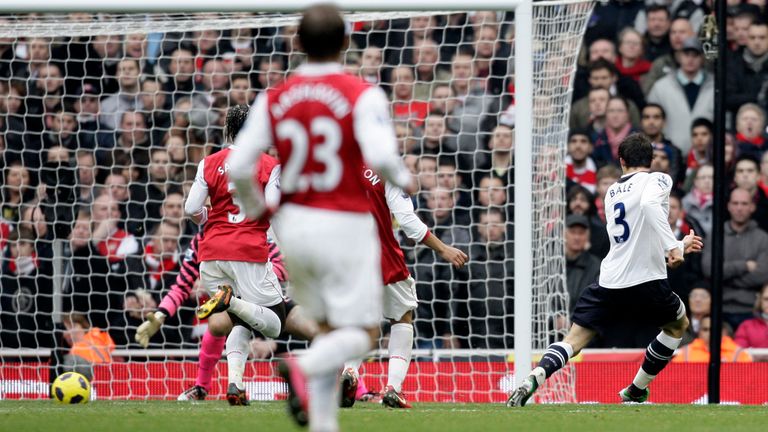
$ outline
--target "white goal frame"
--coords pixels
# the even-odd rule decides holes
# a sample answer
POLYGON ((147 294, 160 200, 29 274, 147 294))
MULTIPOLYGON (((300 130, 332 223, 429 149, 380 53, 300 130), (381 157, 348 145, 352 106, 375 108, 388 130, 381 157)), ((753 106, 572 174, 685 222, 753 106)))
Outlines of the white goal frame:
MULTIPOLYGON (((515 11, 515 98, 516 102, 515 127, 515 188, 522 191, 532 191, 533 169, 533 73, 533 12, 534 2, 530 0, 426 0, 333 0, 341 9, 347 11, 438 11, 493 10, 515 11)), ((316 0, 270 0, 259 2, 251 0, 227 0, 220 2, 204 0, 47 0, 36 2, 25 0, 3 0, 0 4, 0 13, 68 13, 72 12, 117 13, 204 12, 297 12, 310 5, 320 3, 316 0)), ((532 233, 535 229, 532 225, 532 194, 519 192, 515 195, 514 218, 514 327, 515 381, 520 383, 531 370, 533 352, 532 337, 532 288, 533 280, 532 233)), ((535 6, 562 5, 584 2, 582 0, 537 1, 535 6)))

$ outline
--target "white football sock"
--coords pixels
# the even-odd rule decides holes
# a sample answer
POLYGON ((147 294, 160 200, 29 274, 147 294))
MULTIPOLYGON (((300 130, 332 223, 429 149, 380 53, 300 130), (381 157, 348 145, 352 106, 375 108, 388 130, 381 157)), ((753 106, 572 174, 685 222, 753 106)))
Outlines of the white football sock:
POLYGON ((347 360, 361 358, 372 349, 368 332, 358 328, 349 327, 335 330, 329 333, 317 336, 305 354, 298 359, 299 367, 309 377, 322 375, 337 374, 347 360))
POLYGON ((396 392, 401 392, 402 384, 407 374, 411 358, 413 341, 413 328, 412 324, 404 323, 397 323, 392 326, 390 335, 389 346, 389 365, 387 385, 392 385, 396 392))
POLYGON ((234 314, 241 319, 253 329, 260 332, 265 336, 272 338, 278 337, 281 331, 281 325, 280 320, 276 313, 269 309, 243 300, 235 297, 230 298, 229 310, 234 314))
POLYGON ((646 350, 646 358, 634 378, 633 383, 638 389, 646 389, 657 375, 650 375, 645 369, 646 364, 651 365, 647 368, 654 372, 653 366, 660 372, 670 361, 675 350, 680 346, 682 339, 671 336, 662 331, 657 335, 656 339, 651 342, 646 350), (655 364, 649 363, 649 355, 653 356, 655 364))
POLYGON ((313 432, 336 432, 339 428, 337 414, 339 404, 338 383, 338 377, 335 371, 331 373, 314 376, 308 380, 309 402, 309 420, 310 418, 309 430, 313 432))
POLYGON ((235 325, 226 340, 226 354, 228 365, 228 383, 234 383, 240 390, 244 389, 243 377, 248 354, 249 342, 251 334, 250 330, 240 325, 235 325))
POLYGON ((357 373, 359 374, 359 370, 361 366, 362 362, 362 358, 358 358, 356 359, 350 360, 346 362, 345 363, 343 369, 345 372, 348 368, 353 370, 357 373))

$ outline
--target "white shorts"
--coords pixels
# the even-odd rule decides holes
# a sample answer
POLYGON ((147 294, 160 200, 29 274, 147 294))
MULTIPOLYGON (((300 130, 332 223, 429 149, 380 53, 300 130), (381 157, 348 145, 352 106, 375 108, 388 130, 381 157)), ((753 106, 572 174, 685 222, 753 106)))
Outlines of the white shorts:
POLYGON ((271 263, 262 263, 213 260, 215 261, 205 261, 200 263, 200 279, 205 289, 213 295, 219 285, 226 284, 233 287, 233 295, 251 303, 266 307, 273 306, 283 301, 282 288, 273 270, 271 263))
POLYGON ((373 217, 369 214, 334 211, 289 204, 284 206, 273 219, 275 229, 281 245, 290 278, 289 294, 315 321, 328 323, 331 327, 338 328, 350 326, 368 328, 378 326, 381 315, 382 286, 379 239, 373 217))
POLYGON ((407 279, 393 283, 384 286, 383 299, 383 316, 388 319, 393 320, 399 320, 408 312, 416 309, 418 305, 418 301, 416 292, 415 281, 410 275, 407 279))

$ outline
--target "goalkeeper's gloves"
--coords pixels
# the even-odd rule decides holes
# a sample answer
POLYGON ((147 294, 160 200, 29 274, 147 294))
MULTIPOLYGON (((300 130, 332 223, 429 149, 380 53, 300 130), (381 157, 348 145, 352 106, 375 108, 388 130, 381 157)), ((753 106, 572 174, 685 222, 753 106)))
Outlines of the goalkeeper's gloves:
POLYGON ((148 314, 145 321, 138 327, 135 337, 136 342, 140 344, 143 348, 147 348, 151 337, 154 336, 163 324, 166 316, 163 312, 157 311, 152 314, 148 314))

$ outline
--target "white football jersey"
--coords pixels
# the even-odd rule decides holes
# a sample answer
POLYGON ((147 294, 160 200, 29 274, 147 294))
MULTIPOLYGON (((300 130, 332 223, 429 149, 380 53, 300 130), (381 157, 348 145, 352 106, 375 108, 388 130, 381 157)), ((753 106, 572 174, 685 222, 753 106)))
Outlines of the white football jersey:
POLYGON ((662 173, 637 172, 622 177, 607 190, 605 202, 606 227, 610 241, 610 251, 601 264, 599 285, 605 288, 626 288, 654 280, 667 279, 666 252, 676 248, 684 249, 683 242, 676 240, 668 222, 669 204, 669 196, 673 182, 669 175, 662 173))

